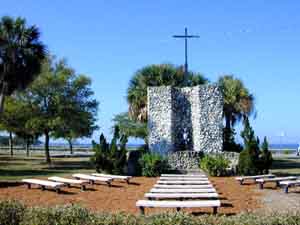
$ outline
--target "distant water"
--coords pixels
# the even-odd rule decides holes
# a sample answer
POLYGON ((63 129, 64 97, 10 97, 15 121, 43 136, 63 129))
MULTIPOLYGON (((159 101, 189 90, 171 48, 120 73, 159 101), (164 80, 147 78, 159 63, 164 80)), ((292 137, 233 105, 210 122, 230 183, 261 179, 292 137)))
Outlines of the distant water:
POLYGON ((298 144, 270 144, 269 148, 271 149, 278 150, 296 150, 298 148, 298 144))
MULTIPOLYGON (((298 144, 270 144, 269 147, 269 149, 277 151, 290 150, 295 150, 298 148, 298 144)), ((91 149, 92 148, 92 144, 84 143, 86 144, 74 144, 73 146, 74 148, 78 148, 91 149)), ((54 143, 56 144, 52 143, 51 142, 51 146, 56 147, 62 147, 67 148, 69 147, 68 144, 60 143, 61 144, 54 143)), ((131 149, 134 148, 138 148, 142 146, 142 144, 134 144, 130 143, 126 145, 128 146, 127 147, 131 149)), ((39 145, 35 145, 38 146, 43 147, 43 144, 39 145)))

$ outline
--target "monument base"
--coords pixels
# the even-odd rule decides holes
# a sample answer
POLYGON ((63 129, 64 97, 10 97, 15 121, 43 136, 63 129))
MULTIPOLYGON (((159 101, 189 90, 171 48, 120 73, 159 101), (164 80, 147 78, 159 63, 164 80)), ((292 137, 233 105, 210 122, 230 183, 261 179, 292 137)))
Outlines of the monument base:
POLYGON ((186 150, 188 151, 179 151, 168 153, 167 159, 168 157, 168 162, 172 170, 184 171, 191 170, 198 170, 199 168, 200 159, 202 158, 203 154, 203 152, 195 151, 190 151, 186 150))

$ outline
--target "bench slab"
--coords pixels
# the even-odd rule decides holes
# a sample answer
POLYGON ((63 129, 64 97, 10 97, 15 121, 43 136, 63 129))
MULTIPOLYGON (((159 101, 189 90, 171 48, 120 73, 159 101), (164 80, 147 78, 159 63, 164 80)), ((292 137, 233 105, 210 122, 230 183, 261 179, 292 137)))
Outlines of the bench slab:
POLYGON ((58 177, 49 177, 48 180, 55 181, 55 182, 59 182, 69 184, 79 184, 79 185, 88 183, 88 181, 84 180, 79 180, 66 178, 58 177))
POLYGON ((159 188, 172 189, 176 188, 174 189, 194 189, 209 188, 213 188, 213 185, 209 184, 199 185, 166 185, 160 184, 156 184, 155 183, 154 188, 159 188))
POLYGON ((127 176, 115 175, 103 174, 97 173, 93 173, 92 176, 102 177, 115 179, 128 180, 132 178, 131 176, 127 176))
POLYGON ((206 181, 209 179, 206 177, 160 177, 160 180, 175 180, 173 181, 179 180, 194 181, 206 181))
POLYGON ((150 192, 155 193, 214 193, 217 191, 213 188, 203 189, 164 189, 156 188, 152 188, 150 191, 150 192))
POLYGON ((149 198, 164 199, 175 199, 192 198, 217 198, 219 195, 216 193, 146 193, 145 196, 145 198, 149 198))
POLYGON ((22 182, 29 184, 34 184, 42 186, 50 187, 54 188, 64 186, 65 184, 58 182, 49 181, 45 180, 35 179, 23 179, 22 182))
POLYGON ((184 180, 175 180, 177 181, 171 180, 173 181, 169 180, 158 180, 157 184, 164 184, 168 185, 177 184, 185 184, 190 185, 194 184, 197 185, 206 184, 210 184, 210 181, 208 180, 203 181, 195 180, 188 180, 190 181, 184 180))
POLYGON ((161 177, 208 177, 204 174, 161 174, 161 177))

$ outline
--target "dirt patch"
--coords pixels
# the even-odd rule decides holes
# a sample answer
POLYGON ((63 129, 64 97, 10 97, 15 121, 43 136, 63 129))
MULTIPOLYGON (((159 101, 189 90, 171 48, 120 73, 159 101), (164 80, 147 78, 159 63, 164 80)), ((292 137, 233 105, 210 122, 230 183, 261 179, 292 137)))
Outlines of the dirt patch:
MULTIPOLYGON (((21 201, 30 206, 50 206, 62 204, 79 204, 94 211, 119 212, 135 213, 135 214, 139 212, 135 205, 136 201, 143 198, 144 194, 152 188, 157 179, 155 178, 135 177, 130 185, 122 182, 113 182, 114 186, 110 187, 103 185, 97 185, 89 186, 87 191, 81 193, 80 188, 73 187, 71 188, 63 188, 61 194, 58 194, 53 191, 43 191, 39 189, 31 189, 29 191, 25 185, 6 187, 0 188, 0 199, 16 199, 21 201)), ((222 206, 219 210, 220 213, 229 215, 239 213, 243 211, 251 211, 260 207, 260 196, 261 194, 254 190, 257 188, 253 185, 245 185, 241 186, 232 178, 210 178, 221 198, 222 206)), ((206 212, 211 213, 213 209, 198 209, 188 210, 185 211, 200 213, 206 212)), ((172 209, 147 209, 146 212, 150 213, 166 211, 172 209)))

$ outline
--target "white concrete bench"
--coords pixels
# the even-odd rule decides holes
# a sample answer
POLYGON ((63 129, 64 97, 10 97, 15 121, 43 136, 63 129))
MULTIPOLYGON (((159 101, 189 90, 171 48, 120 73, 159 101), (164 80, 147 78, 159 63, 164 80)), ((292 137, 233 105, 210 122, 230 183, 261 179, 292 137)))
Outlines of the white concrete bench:
POLYGON ((81 189, 84 191, 86 188, 86 184, 90 181, 82 180, 70 179, 66 178, 58 177, 53 176, 55 177, 50 177, 47 179, 55 182, 65 183, 63 184, 66 184, 69 188, 72 185, 80 185, 81 189))
POLYGON ((265 178, 273 178, 276 176, 272 174, 268 174, 266 175, 262 175, 250 176, 236 177, 235 179, 240 182, 241 186, 245 180, 253 180, 255 181, 256 179, 265 178))
POLYGON ((166 185, 160 184, 156 184, 155 183, 154 188, 159 188, 172 189, 176 188, 174 189, 194 189, 209 188, 213 188, 213 185, 209 184, 199 185, 166 185))
POLYGON ((202 181, 194 180, 188 180, 190 181, 184 180, 175 180, 177 181, 171 180, 173 181, 167 180, 159 180, 158 179, 157 184, 174 185, 180 184, 185 185, 198 185, 207 184, 211 184, 209 180, 202 181))
POLYGON ((217 191, 213 188, 201 189, 165 189, 157 188, 153 188, 149 191, 152 193, 213 193, 217 191))
POLYGON ((209 179, 206 177, 160 177, 160 180, 175 180, 173 181, 179 180, 194 181, 206 181, 209 179))
POLYGON ((65 186, 65 184, 58 182, 49 181, 45 180, 35 179, 23 179, 22 182, 25 182, 23 183, 27 184, 28 189, 30 189, 32 185, 38 185, 43 190, 45 190, 47 186, 48 187, 52 188, 58 193, 60 192, 60 188, 64 186, 65 186))
POLYGON ((74 174, 71 176, 77 179, 87 180, 92 184, 93 184, 98 181, 106 183, 109 186, 111 186, 111 182, 114 180, 111 178, 98 177, 84 174, 74 174))
POLYGON ((97 173, 93 173, 92 176, 103 177, 107 178, 111 178, 115 180, 116 179, 122 180, 127 182, 128 184, 129 182, 132 177, 130 176, 125 176, 115 175, 105 174, 97 173))
POLYGON ((263 189, 264 188, 264 184, 268 182, 271 183, 269 182, 274 182, 276 183, 276 187, 279 187, 281 181, 283 181, 296 180, 297 178, 298 177, 290 176, 288 177, 282 177, 268 178, 264 178, 256 179, 256 181, 259 185, 260 189, 263 189))
POLYGON ((143 214, 145 213, 145 209, 146 207, 151 208, 176 208, 178 212, 181 208, 195 208, 212 207, 213 209, 213 213, 215 214, 217 213, 217 209, 221 206, 221 204, 220 200, 211 200, 185 201, 164 201, 146 200, 140 200, 136 202, 136 206, 140 208, 140 213, 143 214))
POLYGON ((300 180, 298 177, 298 180, 290 181, 282 181, 281 180, 280 185, 284 187, 284 192, 287 193, 288 193, 289 188, 291 187, 300 186, 300 180))
POLYGON ((218 198, 219 195, 216 193, 146 193, 144 197, 150 199, 148 200, 159 199, 181 199, 179 200, 186 199, 193 199, 214 198, 218 198))
POLYGON ((161 177, 208 177, 204 174, 161 174, 161 177))

